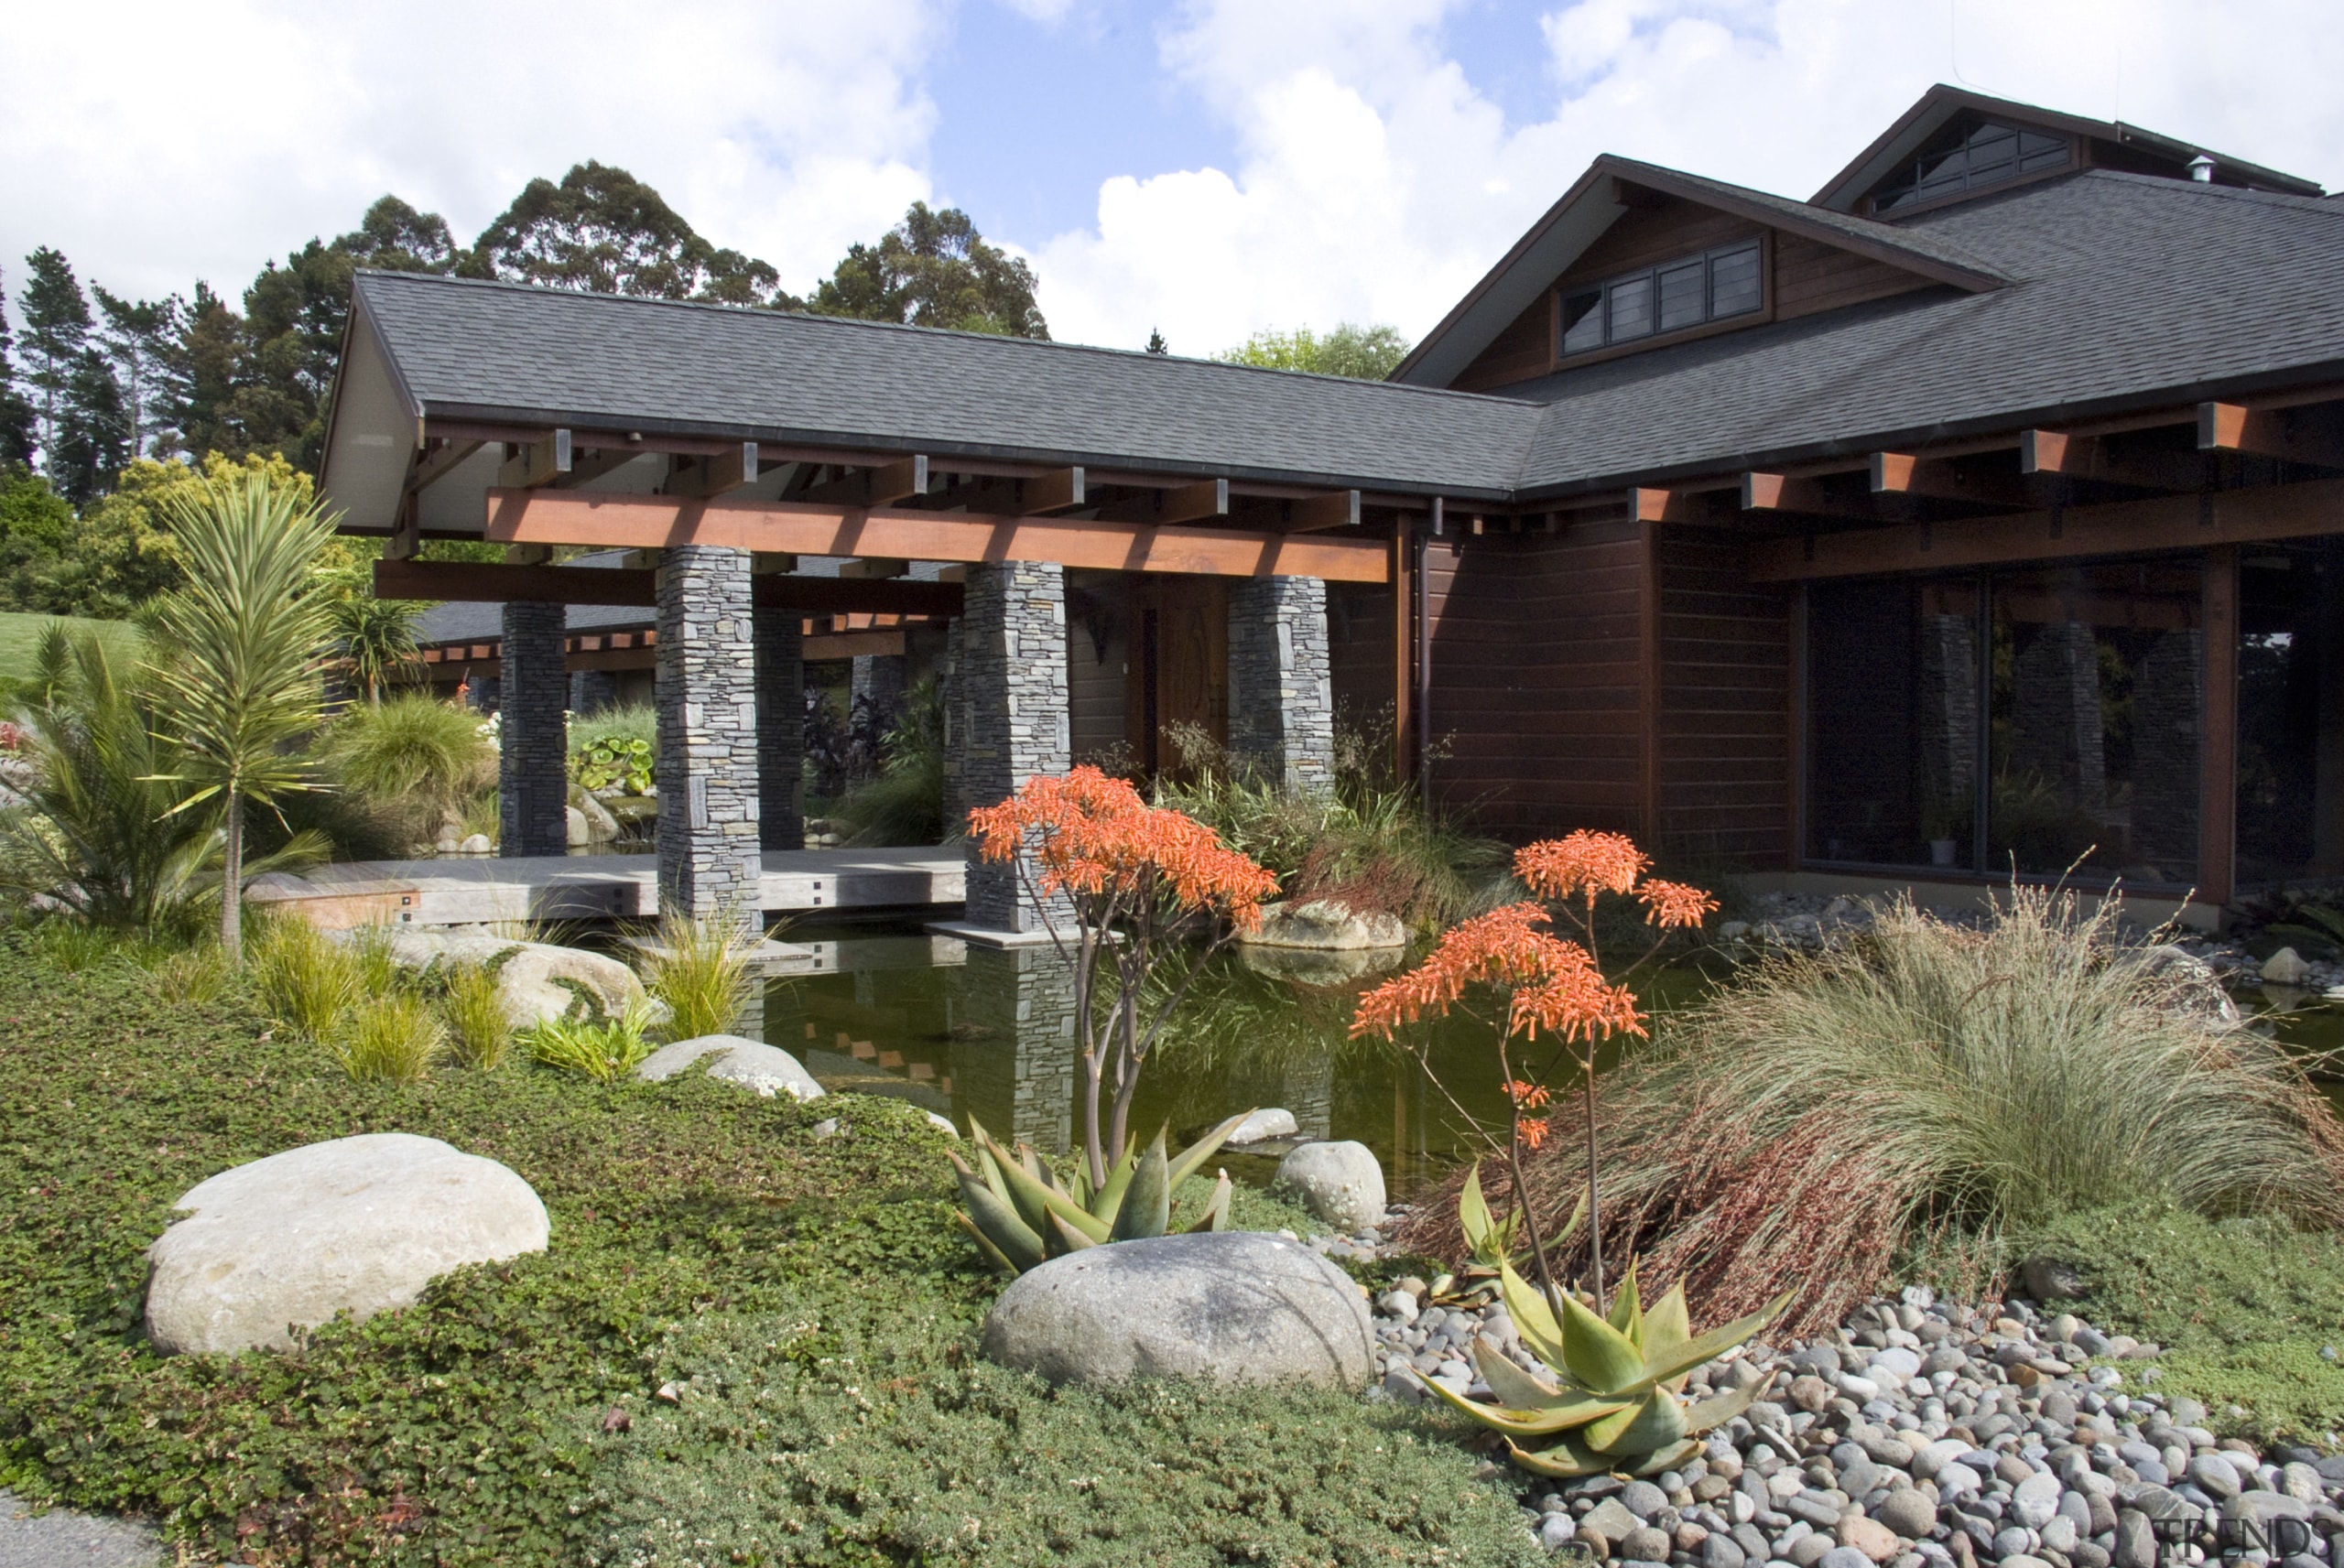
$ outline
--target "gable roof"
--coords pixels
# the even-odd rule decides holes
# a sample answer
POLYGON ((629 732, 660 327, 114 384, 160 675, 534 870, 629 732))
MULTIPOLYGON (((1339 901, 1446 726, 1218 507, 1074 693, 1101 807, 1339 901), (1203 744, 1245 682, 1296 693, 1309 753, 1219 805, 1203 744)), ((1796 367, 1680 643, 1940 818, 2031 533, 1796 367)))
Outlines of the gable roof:
POLYGON ((1919 276, 1970 292, 2001 287, 2009 279, 1958 245, 1935 235, 1818 207, 1755 189, 1608 154, 1601 156, 1391 373, 1394 381, 1428 386, 1447 385, 1630 208, 1618 200, 1619 182, 1655 190, 1909 270, 1919 276))
POLYGON ((1522 499, 1841 453, 2201 399, 2223 392, 2344 376, 2344 209, 2321 200, 2095 169, 1990 194, 1908 220, 1911 229, 1973 255, 2015 280, 2011 287, 1970 295, 1930 288, 1565 371, 1507 391, 1546 406, 1546 417, 1525 458, 1522 499))
POLYGON ((2324 194, 2317 183, 2225 155, 2198 145, 2119 122, 2093 120, 1939 83, 1930 88, 1912 107, 1809 199, 1814 205, 1851 213, 1865 195, 1894 168, 1919 155, 1920 149, 1959 114, 1973 112, 2130 146, 2183 167, 2198 156, 2211 157, 2217 164, 2216 178, 2258 189, 2315 197, 2324 194))

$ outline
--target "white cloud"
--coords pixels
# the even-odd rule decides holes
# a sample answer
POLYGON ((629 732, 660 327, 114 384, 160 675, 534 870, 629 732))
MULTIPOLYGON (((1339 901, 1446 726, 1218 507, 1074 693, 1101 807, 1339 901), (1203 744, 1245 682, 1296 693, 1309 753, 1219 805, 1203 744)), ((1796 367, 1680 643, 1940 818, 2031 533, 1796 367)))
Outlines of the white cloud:
POLYGON ((850 242, 881 232, 929 188, 923 163, 934 116, 917 79, 940 32, 942 0, 673 0, 651 9, 613 0, 525 0, 485 6, 454 0, 375 0, 322 7, 295 0, 222 0, 199 7, 133 0, 27 6, 11 18, 12 88, 0 97, 0 146, 7 149, 9 194, 0 208, 0 263, 13 286, 32 246, 50 243, 115 292, 183 291, 199 276, 233 297, 267 256, 347 228, 386 189, 442 215, 468 241, 534 176, 556 177, 587 157, 624 166, 654 186, 708 238, 772 261, 794 287, 827 272, 850 242))
POLYGON ((1163 39, 1164 64, 1231 124, 1243 154, 1235 166, 1110 179, 1101 189, 1097 227, 1054 237, 1035 250, 1052 329, 1063 337, 1133 345, 1157 325, 1180 352, 1210 352, 1264 327, 1374 319, 1422 333, 1600 152, 1618 152, 1804 198, 1938 80, 2099 117, 2120 117, 2328 182, 2344 181, 2344 101, 2328 89, 2344 61, 2344 19, 2328 0, 1579 0, 1542 16, 1553 98, 1544 118, 1510 126, 1444 50, 1440 26, 1463 0, 1196 0, 1163 39))

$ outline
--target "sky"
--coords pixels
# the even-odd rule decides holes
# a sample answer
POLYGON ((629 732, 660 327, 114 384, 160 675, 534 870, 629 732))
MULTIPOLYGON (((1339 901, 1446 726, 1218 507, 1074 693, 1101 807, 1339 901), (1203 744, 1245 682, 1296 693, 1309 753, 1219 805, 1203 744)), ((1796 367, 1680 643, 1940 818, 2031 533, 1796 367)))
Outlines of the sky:
POLYGON ((1613 152, 1806 198, 1936 81, 2148 127, 2338 187, 2344 178, 2344 6, 2336 0, 80 0, 19 7, 6 29, 18 68, 0 101, 0 281, 13 292, 27 251, 49 243, 117 295, 186 293, 198 277, 233 297, 267 258, 345 230, 385 190, 440 214, 468 242, 533 178, 594 157, 647 179, 707 238, 770 260, 797 292, 828 273, 850 243, 883 233, 915 199, 962 207, 986 235, 1032 261, 1054 337, 1134 348, 1160 330, 1177 353, 1210 354, 1260 330, 1388 322, 1413 338, 1426 331, 1599 153, 1613 152))

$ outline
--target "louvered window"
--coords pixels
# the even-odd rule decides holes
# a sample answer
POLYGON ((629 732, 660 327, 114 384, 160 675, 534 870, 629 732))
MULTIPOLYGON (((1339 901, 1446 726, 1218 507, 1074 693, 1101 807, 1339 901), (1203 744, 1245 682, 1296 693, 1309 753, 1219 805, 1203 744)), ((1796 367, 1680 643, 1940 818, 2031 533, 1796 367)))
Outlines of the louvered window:
POLYGON ((1671 333, 1760 308, 1763 301, 1760 243, 1752 238, 1564 293, 1562 299, 1560 352, 1567 357, 1655 335, 1671 333))

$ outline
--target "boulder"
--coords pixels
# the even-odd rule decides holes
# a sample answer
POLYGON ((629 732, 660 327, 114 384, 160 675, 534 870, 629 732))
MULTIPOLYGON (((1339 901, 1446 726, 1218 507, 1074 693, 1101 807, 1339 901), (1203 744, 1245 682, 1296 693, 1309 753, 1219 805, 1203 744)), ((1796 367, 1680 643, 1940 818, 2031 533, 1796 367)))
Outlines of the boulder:
POLYGON ((1408 951, 1404 947, 1335 950, 1244 945, 1236 946, 1239 961, 1250 971, 1295 984, 1322 989, 1350 986, 1361 979, 1395 968, 1405 961, 1408 951))
POLYGON ((174 1206, 193 1213, 174 1222, 147 1250, 152 1265, 146 1306, 146 1335, 167 1354, 291 1346, 289 1325, 315 1326, 345 1311, 357 1319, 413 1303, 431 1279, 465 1264, 495 1261, 546 1249, 549 1227, 544 1206, 525 1180, 499 1162, 461 1152, 440 1141, 398 1132, 354 1136, 298 1148, 220 1173, 190 1189, 174 1206))
POLYGON ((494 844, 485 833, 474 833, 463 838, 459 845, 459 852, 472 855, 486 855, 494 852, 494 844))
POLYGON ((1114 1384, 1138 1376, 1197 1378, 1240 1383, 1302 1382, 1345 1389, 1362 1388, 1375 1370, 1368 1303, 1350 1277, 1303 1244, 1264 1232, 1222 1232, 1171 1236, 1091 1248, 1053 1259, 1018 1277, 998 1298, 986 1321, 982 1347, 990 1359, 1060 1383, 1114 1384))
POLYGON ((703 1057, 712 1057, 707 1071, 710 1077, 726 1080, 767 1098, 783 1091, 802 1101, 821 1098, 824 1088, 792 1054, 779 1048, 731 1034, 713 1034, 672 1043, 654 1053, 635 1068, 635 1076, 646 1081, 661 1081, 675 1076, 703 1057))
POLYGON ((1394 916, 1380 914, 1356 914, 1341 902, 1316 900, 1298 904, 1282 902, 1263 905, 1259 930, 1240 937, 1243 944, 1259 946, 1339 950, 1403 948, 1408 944, 1407 928, 1394 916))
POLYGON ((1265 1108, 1252 1111, 1227 1138, 1226 1142, 1232 1146, 1244 1145, 1269 1140, 1294 1137, 1299 1129, 1291 1111, 1277 1108, 1265 1108))
POLYGON ((2071 1263, 2046 1255, 2028 1257, 2021 1265, 2021 1276, 2030 1295, 2039 1304, 2083 1298, 2088 1292, 2078 1270, 2071 1263))
MULTIPOLYGON (((571 837, 571 844, 608 843, 617 838, 621 830, 617 821, 601 800, 582 788, 573 785, 569 797, 569 809, 575 814, 582 826, 583 838, 571 837)), ((572 826, 573 835, 581 830, 581 826, 572 826)))
POLYGON ((2292 986, 2301 985, 2309 976, 2311 966, 2291 946, 2283 946, 2262 961, 2260 968, 2261 979, 2269 983, 2292 986))
POLYGON ((619 1017, 632 1004, 640 1006, 649 1000, 634 970, 615 958, 579 949, 536 943, 513 944, 495 969, 500 1000, 511 1027, 521 1030, 541 1020, 575 1016, 619 1017))
POLYGON ((1382 1225, 1386 1212, 1386 1190, 1379 1162, 1370 1149, 1355 1141, 1311 1141, 1294 1150, 1282 1158, 1275 1175, 1275 1184, 1292 1189, 1311 1212, 1346 1236, 1382 1225))

